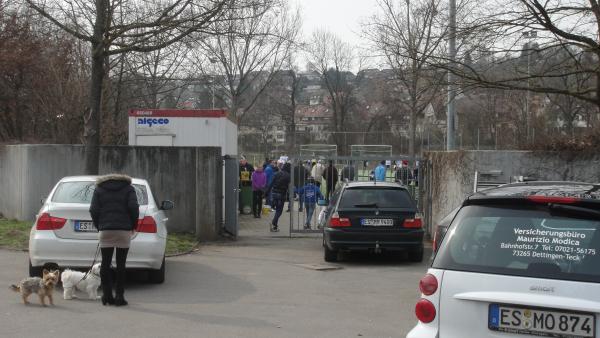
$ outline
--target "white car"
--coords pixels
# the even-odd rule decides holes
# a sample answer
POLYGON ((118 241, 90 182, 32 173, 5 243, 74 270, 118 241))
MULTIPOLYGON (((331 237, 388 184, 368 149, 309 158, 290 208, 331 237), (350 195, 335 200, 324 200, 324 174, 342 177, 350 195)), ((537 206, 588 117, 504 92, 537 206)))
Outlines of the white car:
MULTIPOLYGON (((74 176, 61 179, 51 191, 40 209, 30 233, 29 246, 29 272, 31 276, 39 276, 44 266, 54 263, 61 268, 89 269, 94 259, 98 245, 98 231, 93 225, 89 210, 97 176, 74 176)), ((139 209, 139 217, 137 231, 133 233, 126 265, 128 269, 141 269, 149 271, 149 281, 156 283, 163 283, 165 276, 165 255, 168 219, 163 211, 173 208, 172 201, 164 201, 158 206, 146 179, 132 178, 132 184, 138 197, 139 209)), ((99 252, 95 261, 101 261, 99 252)))
POLYGON ((408 333, 407 338, 516 338, 523 337, 600 338, 600 184, 561 182, 531 182, 507 185, 479 192, 467 199, 452 221, 427 274, 420 281, 421 298, 417 303, 415 310, 419 323, 408 333))

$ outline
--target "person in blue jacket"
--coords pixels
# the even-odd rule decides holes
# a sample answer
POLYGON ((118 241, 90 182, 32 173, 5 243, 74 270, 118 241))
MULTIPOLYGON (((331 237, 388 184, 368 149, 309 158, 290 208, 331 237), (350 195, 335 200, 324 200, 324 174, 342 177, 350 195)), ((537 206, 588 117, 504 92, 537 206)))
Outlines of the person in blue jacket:
POLYGON ((386 163, 383 159, 375 169, 375 181, 385 181, 386 179, 386 168, 385 163, 386 163))
MULTIPOLYGON (((274 167, 272 161, 271 162, 266 164, 264 171, 267 181, 267 187, 269 187, 272 183, 273 178, 275 173, 274 167)), ((267 194, 265 197, 267 205, 272 206, 272 203, 270 194, 267 194)))
POLYGON ((317 201, 324 198, 321 193, 320 189, 315 183, 314 177, 310 176, 307 179, 307 183, 302 187, 296 190, 300 197, 304 202, 307 214, 304 229, 311 229, 311 220, 316 207, 317 201))

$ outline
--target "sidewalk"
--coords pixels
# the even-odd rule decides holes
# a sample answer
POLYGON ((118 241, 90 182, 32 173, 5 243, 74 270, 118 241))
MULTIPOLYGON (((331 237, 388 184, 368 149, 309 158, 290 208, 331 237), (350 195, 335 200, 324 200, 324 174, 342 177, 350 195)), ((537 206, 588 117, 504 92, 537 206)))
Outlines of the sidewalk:
MULTIPOLYGON (((268 215, 262 215, 261 218, 254 218, 253 214, 247 215, 239 215, 239 229, 238 238, 256 237, 290 237, 290 220, 291 212, 286 212, 288 203, 287 202, 278 223, 279 227, 279 232, 270 232, 270 226, 275 212, 271 211, 268 215)), ((302 229, 304 221, 305 212, 300 213, 297 209, 297 203, 295 203, 293 212, 294 222, 294 229, 302 229)), ((320 237, 322 233, 318 232, 319 233, 310 233, 292 234, 292 237, 297 236, 303 236, 320 237)), ((318 206, 313 217, 312 228, 314 231, 316 228, 316 219, 320 210, 318 206)))

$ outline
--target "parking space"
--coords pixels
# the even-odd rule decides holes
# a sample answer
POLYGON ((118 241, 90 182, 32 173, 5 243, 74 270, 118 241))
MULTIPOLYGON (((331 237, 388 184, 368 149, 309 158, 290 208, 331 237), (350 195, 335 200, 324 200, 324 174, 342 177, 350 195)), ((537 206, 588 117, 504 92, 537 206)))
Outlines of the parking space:
MULTIPOLYGON (((417 285, 425 270, 426 263, 419 264, 409 263, 396 257, 354 255, 347 261, 338 264, 341 269, 320 271, 310 268, 323 263, 321 237, 315 234, 297 235, 290 239, 283 226, 281 233, 269 233, 267 219, 255 219, 251 216, 242 216, 239 241, 205 245, 195 254, 167 259, 167 278, 163 285, 155 285, 132 282, 125 292, 130 305, 124 308, 104 307, 98 302, 83 300, 64 301, 61 288, 55 291, 56 306, 52 308, 41 308, 32 296, 32 306, 21 305, 19 296, 7 288, 0 289, 0 324, 5 337, 38 337, 50 334, 65 337, 104 337, 108 329, 116 336, 141 337, 352 337, 403 337, 416 322, 413 313, 414 304, 419 296, 417 285)), ((1 250, 0 263, 4 268, 0 270, 0 283, 7 286, 16 282, 27 273, 27 253, 1 250)))

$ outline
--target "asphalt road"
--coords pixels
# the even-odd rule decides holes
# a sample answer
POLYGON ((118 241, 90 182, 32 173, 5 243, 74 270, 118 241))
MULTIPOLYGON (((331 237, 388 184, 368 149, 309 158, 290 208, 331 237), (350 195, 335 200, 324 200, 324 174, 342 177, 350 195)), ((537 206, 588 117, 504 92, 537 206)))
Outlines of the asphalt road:
POLYGON ((301 264, 323 264, 320 237, 289 238, 267 234, 243 239, 237 242, 206 245, 194 254, 167 259, 167 280, 160 286, 131 280, 125 292, 130 306, 119 308, 102 306, 99 301, 77 300, 63 301, 61 287, 55 291, 55 306, 44 308, 39 305, 37 297, 31 296, 32 305, 22 305, 20 296, 7 288, 27 274, 27 252, 0 251, 0 284, 7 286, 0 289, 0 336, 6 337, 283 337, 404 337, 416 321, 413 314, 414 303, 418 298, 418 281, 426 270, 426 263, 416 264, 394 257, 360 255, 348 257, 338 270, 316 271, 301 264))

